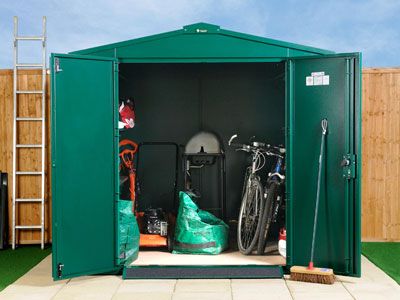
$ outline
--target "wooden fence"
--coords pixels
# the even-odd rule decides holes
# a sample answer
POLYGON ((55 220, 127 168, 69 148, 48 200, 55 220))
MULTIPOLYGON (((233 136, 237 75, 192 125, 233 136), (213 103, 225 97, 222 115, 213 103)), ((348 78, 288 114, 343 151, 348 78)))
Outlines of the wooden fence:
MULTIPOLYGON (((363 127, 362 132, 363 140, 362 145, 363 156, 362 163, 363 167, 362 190, 362 234, 363 240, 380 240, 389 241, 400 240, 400 94, 400 69, 363 69, 363 127)), ((11 70, 0 70, 0 154, 0 170, 9 173, 9 217, 11 227, 12 148, 13 74, 11 70)), ((18 212, 19 224, 40 224, 40 213, 39 204, 21 203, 18 212)), ((51 241, 51 204, 50 181, 50 145, 47 139, 46 200, 46 241, 51 241)), ((40 111, 40 96, 30 95, 20 95, 19 100, 18 113, 30 117, 36 111, 40 111)), ((29 71, 21 71, 18 84, 21 89, 40 89, 41 74, 39 69, 29 71)), ((17 162, 22 169, 33 170, 40 167, 40 158, 38 149, 29 150, 25 148, 26 153, 21 153, 21 159, 17 162)), ((34 179, 22 178, 18 183, 27 194, 19 196, 24 197, 38 197, 39 190, 34 179)), ((38 243, 40 239, 40 231, 24 230, 18 235, 19 243, 38 243)), ((28 132, 40 129, 33 124, 21 126, 19 138, 21 143, 26 142, 34 143, 40 141, 27 141, 28 132)), ((46 110, 49 117, 49 84, 47 84, 46 110)), ((47 123, 47 137, 50 131, 47 123)))
MULTIPOLYGON (((10 238, 11 240, 12 212, 12 164, 13 120, 13 70, 0 70, 0 171, 8 173, 8 183, 9 191, 8 196, 10 238)), ((18 116, 25 117, 40 117, 41 109, 41 94, 22 94, 18 96, 18 116)), ((50 168, 49 159, 50 155, 49 136, 50 130, 47 122, 46 161, 46 183, 45 197, 47 200, 45 207, 45 242, 51 241, 51 205, 50 182, 50 168)), ((18 123, 17 138, 17 143, 22 144, 41 144, 41 122, 24 122, 18 123)), ((17 225, 40 225, 41 210, 40 209, 40 203, 18 203, 17 218, 17 225)), ((41 151, 39 148, 35 149, 26 149, 22 148, 18 150, 18 157, 17 166, 19 170, 35 171, 39 171, 41 167, 41 151)), ((17 183, 17 197, 22 198, 40 198, 40 176, 19 176, 17 183)), ((41 85, 42 79, 41 70, 19 70, 17 87, 21 90, 41 90, 41 85)), ((40 243, 40 230, 18 230, 17 241, 22 244, 27 243, 40 243)), ((49 114, 49 77, 47 80, 46 105, 47 117, 49 114)))
POLYGON ((362 234, 363 240, 400 241, 400 68, 394 69, 364 69, 363 74, 362 141, 362 165, 363 169, 362 186, 362 234))

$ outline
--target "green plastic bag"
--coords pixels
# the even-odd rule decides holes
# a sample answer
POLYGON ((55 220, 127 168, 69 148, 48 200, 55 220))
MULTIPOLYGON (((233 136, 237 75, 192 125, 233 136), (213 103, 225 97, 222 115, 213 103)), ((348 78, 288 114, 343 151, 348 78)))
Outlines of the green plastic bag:
POLYGON ((189 195, 181 191, 179 195, 180 200, 180 204, 176 223, 174 248, 173 253, 178 254, 218 254, 225 250, 228 246, 228 242, 229 228, 227 224, 209 212, 199 209, 197 205, 192 200, 189 195))
POLYGON ((128 265, 138 257, 139 249, 139 243, 140 235, 138 226, 136 218, 132 211, 132 200, 118 200, 118 207, 119 217, 118 222, 119 234, 118 238, 119 244, 119 260, 120 264, 128 265))

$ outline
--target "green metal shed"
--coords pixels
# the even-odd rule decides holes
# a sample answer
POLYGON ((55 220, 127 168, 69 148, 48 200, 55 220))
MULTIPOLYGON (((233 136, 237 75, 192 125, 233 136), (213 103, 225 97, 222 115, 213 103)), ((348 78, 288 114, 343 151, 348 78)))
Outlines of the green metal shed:
MULTIPOLYGON (((198 23, 186 26, 179 30, 73 52, 51 55, 51 93, 53 240, 53 276, 55 280, 89 274, 114 273, 124 269, 124 260, 118 257, 119 234, 118 230, 119 170, 118 144, 120 138, 128 137, 140 141, 173 141, 182 145, 199 130, 210 130, 218 132, 225 144, 230 135, 237 133, 243 137, 255 136, 274 144, 284 144, 287 150, 286 163, 286 212, 287 250, 286 267, 308 264, 315 197, 321 118, 328 118, 329 124, 317 234, 315 264, 333 268, 336 274, 360 276, 361 110, 361 53, 336 54, 331 51, 230 31, 211 24, 198 23), (137 100, 137 125, 133 134, 118 131, 118 105, 120 96, 132 96, 137 100)), ((192 275, 180 275, 181 269, 170 266, 151 265, 146 267, 131 267, 131 277, 157 277, 161 269, 170 270, 167 275, 158 277, 258 277, 249 270, 261 267, 249 265, 232 265, 225 275, 215 275, 213 266, 198 266, 192 275)), ((242 176, 246 158, 226 147, 227 165, 227 188, 228 218, 235 219, 240 201, 242 176)), ((170 182, 169 168, 162 169, 160 162, 171 160, 167 157, 149 153, 144 156, 144 170, 149 170, 142 179, 155 189, 147 189, 151 198, 157 190, 167 189, 170 182)), ((213 176, 205 174, 202 182, 205 187, 215 185, 213 176)), ((214 199, 212 189, 203 191, 207 199, 214 199)))

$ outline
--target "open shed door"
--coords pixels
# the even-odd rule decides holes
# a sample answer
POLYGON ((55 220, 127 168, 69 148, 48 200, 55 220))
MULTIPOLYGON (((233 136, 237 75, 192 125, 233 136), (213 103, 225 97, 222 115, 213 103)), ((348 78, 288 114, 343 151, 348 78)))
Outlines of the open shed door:
POLYGON ((52 185, 53 235, 53 279, 68 278, 88 274, 95 274, 112 271, 116 269, 116 191, 118 169, 117 165, 118 153, 117 108, 116 101, 118 101, 115 86, 117 67, 115 59, 53 54, 51 58, 52 74, 52 118, 51 122, 52 134, 52 185))
POLYGON ((321 139, 321 119, 328 118, 328 132, 326 140, 322 174, 320 204, 319 209, 314 262, 316 266, 333 268, 335 273, 360 276, 360 189, 361 167, 360 146, 361 142, 360 125, 360 54, 341 54, 339 55, 320 56, 313 58, 301 58, 288 61, 287 85, 288 89, 288 132, 287 136, 288 156, 287 172, 288 176, 288 255, 288 265, 309 265, 318 173, 318 162, 321 139))

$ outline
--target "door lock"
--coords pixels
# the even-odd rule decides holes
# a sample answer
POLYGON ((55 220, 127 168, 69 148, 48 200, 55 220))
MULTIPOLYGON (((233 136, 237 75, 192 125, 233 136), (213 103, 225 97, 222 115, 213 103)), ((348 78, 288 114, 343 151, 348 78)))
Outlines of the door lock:
POLYGON ((352 179, 356 177, 356 156, 352 154, 346 154, 348 155, 344 155, 340 165, 343 169, 343 178, 348 179, 352 179))
POLYGON ((350 160, 349 159, 345 157, 341 162, 341 167, 349 166, 350 164, 350 160))
POLYGON ((60 263, 58 263, 57 268, 57 274, 58 278, 61 278, 62 276, 62 271, 64 267, 64 264, 60 263))

